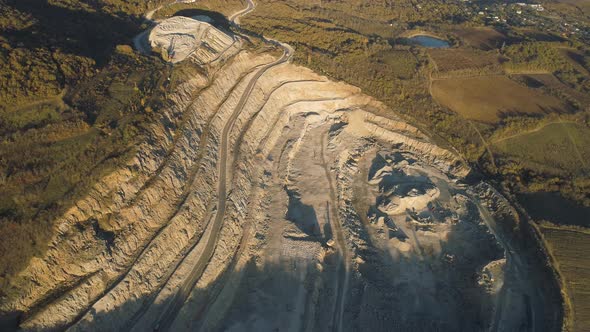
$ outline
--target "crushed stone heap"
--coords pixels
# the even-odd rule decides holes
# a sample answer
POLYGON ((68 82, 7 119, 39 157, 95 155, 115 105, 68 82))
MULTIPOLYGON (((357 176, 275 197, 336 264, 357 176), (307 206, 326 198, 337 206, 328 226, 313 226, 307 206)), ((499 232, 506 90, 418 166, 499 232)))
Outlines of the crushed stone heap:
POLYGON ((170 62, 175 63, 191 58, 202 64, 207 64, 215 61, 220 58, 234 45, 235 41, 232 37, 204 20, 178 16, 164 20, 153 28, 149 35, 149 42, 152 48, 161 52, 164 59, 170 62))

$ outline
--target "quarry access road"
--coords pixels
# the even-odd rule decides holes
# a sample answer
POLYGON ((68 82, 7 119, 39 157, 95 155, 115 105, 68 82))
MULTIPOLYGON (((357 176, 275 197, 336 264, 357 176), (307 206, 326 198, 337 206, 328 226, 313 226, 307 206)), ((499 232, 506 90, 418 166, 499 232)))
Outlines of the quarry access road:
MULTIPOLYGON (((491 213, 476 196, 471 196, 477 204, 479 213, 489 229, 505 250, 507 261, 510 265, 509 269, 512 269, 519 279, 527 275, 528 269, 524 259, 519 252, 509 240, 505 238, 491 213)), ((517 280, 517 285, 528 290, 523 292, 532 299, 524 303, 528 307, 527 311, 531 315, 526 323, 528 324, 527 328, 531 331, 536 331, 546 323, 543 316, 535 313, 543 313, 545 309, 540 306, 547 301, 542 301, 543 296, 539 289, 532 288, 530 284, 525 280, 517 280)), ((501 331, 506 329, 503 326, 503 312, 497 308, 490 327, 490 331, 501 331)), ((502 303, 499 309, 504 308, 514 299, 509 297, 506 290, 503 289, 496 303, 502 303)))
POLYGON ((330 225, 333 226, 336 243, 340 252, 340 263, 338 267, 338 293, 336 298, 335 309, 333 317, 332 326, 332 331, 342 331, 342 325, 346 295, 349 283, 350 277, 349 255, 340 220, 338 213, 336 189, 333 183, 332 175, 326 161, 325 149, 327 144, 325 141, 326 135, 323 135, 321 142, 321 163, 328 181, 329 185, 330 200, 328 213, 332 215, 330 219, 330 225))
MULTIPOLYGON (((281 64, 288 62, 292 56, 292 51, 290 47, 283 46, 284 52, 281 58, 261 68, 248 83, 245 90, 230 117, 224 126, 221 135, 221 141, 219 149, 219 158, 218 169, 219 175, 217 195, 218 199, 216 213, 213 223, 210 236, 206 240, 206 244, 202 254, 190 273, 168 303, 160 318, 155 324, 154 329, 160 331, 165 331, 169 329, 181 308, 184 304, 207 266, 215 250, 219 237, 225 213, 228 195, 228 175, 231 171, 228 167, 228 160, 230 156, 229 149, 229 134, 236 120, 241 113, 260 77, 272 68, 281 64)), ((233 18, 234 21, 252 10, 245 10, 238 16, 233 18)), ((253 2, 249 0, 247 6, 254 6, 253 2)))
POLYGON ((229 17, 229 20, 235 24, 239 24, 239 18, 246 15, 254 10, 256 6, 254 2, 251 0, 247 0, 247 7, 233 14, 229 17))
POLYGON ((261 68, 249 82, 233 112, 223 128, 219 153, 219 171, 217 211, 213 222, 211 234, 206 240, 206 244, 202 254, 189 275, 182 284, 180 288, 171 299, 161 318, 156 325, 157 329, 163 331, 167 330, 171 325, 180 309, 190 294, 209 262, 215 250, 219 237, 225 213, 228 195, 228 185, 227 181, 230 170, 227 168, 229 152, 229 133, 235 122, 249 98, 259 78, 268 70, 289 60, 291 56, 291 52, 285 52, 282 57, 278 60, 261 68))

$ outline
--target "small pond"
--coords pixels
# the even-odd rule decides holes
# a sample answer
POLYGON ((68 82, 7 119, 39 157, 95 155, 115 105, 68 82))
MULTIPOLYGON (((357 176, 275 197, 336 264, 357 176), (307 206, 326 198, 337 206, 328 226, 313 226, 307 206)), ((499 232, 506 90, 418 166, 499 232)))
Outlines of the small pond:
POLYGON ((417 44, 424 47, 435 48, 449 48, 450 44, 446 41, 441 39, 429 36, 423 35, 417 35, 410 38, 408 38, 408 41, 413 44, 417 44))

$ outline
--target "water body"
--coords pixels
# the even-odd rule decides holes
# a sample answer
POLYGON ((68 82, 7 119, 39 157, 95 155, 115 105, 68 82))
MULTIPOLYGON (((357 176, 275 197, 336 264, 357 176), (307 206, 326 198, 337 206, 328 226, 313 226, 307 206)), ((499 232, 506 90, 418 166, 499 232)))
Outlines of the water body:
POLYGON ((448 48, 451 46, 450 45, 447 41, 429 36, 423 35, 417 35, 407 39, 411 42, 411 43, 420 45, 420 46, 432 48, 448 48))

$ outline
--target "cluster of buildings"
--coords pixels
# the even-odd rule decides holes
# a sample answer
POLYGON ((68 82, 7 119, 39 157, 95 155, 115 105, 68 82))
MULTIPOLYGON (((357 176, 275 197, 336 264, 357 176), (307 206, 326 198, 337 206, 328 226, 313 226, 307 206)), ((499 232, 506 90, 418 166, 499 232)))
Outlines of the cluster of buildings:
MULTIPOLYGON (((482 2, 475 0, 444 0, 459 4, 463 7, 461 20, 473 21, 483 25, 505 27, 518 27, 538 30, 543 32, 547 32, 567 38, 581 41, 585 43, 590 43, 590 23, 575 17, 571 17, 554 9, 550 5, 546 5, 539 3, 535 3, 499 1, 492 2, 488 1, 482 2)), ((422 6, 418 4, 415 8, 422 9, 422 6)))
POLYGON ((585 42, 590 42, 590 26, 586 23, 571 19, 563 15, 553 13, 541 4, 520 2, 514 3, 499 2, 495 4, 480 5, 474 2, 472 11, 478 11, 474 18, 475 19, 487 25, 505 25, 515 27, 535 28, 541 31, 550 32, 566 38, 578 38, 585 42))

